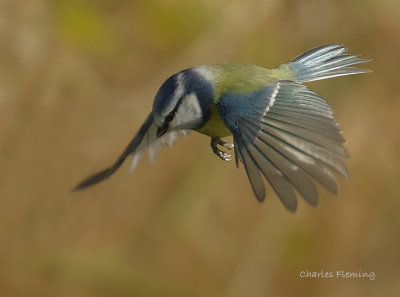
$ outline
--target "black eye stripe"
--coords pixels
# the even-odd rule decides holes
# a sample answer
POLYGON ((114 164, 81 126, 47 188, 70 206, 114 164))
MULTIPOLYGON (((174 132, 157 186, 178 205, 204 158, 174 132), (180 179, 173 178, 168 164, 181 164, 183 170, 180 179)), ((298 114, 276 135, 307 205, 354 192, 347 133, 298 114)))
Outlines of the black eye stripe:
POLYGON ((184 97, 186 96, 186 94, 179 98, 179 99, 173 110, 165 117, 164 121, 164 125, 168 125, 174 118, 178 109, 182 102, 184 97))
POLYGON ((174 111, 172 112, 166 116, 165 121, 166 124, 170 123, 174 118, 175 117, 175 113, 174 111))

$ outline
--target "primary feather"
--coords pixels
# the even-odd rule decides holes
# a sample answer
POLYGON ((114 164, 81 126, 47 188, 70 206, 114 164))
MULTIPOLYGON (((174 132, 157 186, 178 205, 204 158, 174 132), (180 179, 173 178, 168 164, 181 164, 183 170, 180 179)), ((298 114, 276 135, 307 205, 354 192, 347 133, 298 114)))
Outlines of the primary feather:
MULTIPOLYGON (((279 81, 259 91, 247 94, 227 93, 222 96, 219 107, 223 120, 232 133, 239 152, 244 164, 249 163, 260 171, 271 185, 285 206, 291 211, 295 211, 297 206, 294 192, 294 188, 313 206, 317 205, 317 192, 312 178, 333 193, 337 193, 338 189, 332 170, 343 176, 348 177, 347 169, 339 157, 349 157, 343 145, 344 141, 334 119, 332 110, 326 102, 317 94, 301 84, 288 81, 279 81), (317 119, 321 124, 310 129, 300 123, 311 121, 317 119), (285 117, 297 116, 298 121, 286 122, 285 117)), ((253 169, 249 177, 251 184, 258 184, 258 178, 253 169)), ((262 190, 253 186, 257 198, 262 201, 262 190)))

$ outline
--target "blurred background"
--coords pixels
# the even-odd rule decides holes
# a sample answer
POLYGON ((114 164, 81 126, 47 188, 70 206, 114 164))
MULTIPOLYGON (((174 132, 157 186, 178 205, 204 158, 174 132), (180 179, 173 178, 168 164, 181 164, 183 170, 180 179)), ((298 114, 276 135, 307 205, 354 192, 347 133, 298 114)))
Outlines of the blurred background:
POLYGON ((253 0, 197 1, 187 0, 113 1, 109 0, 0 0, 0 296, 208 296, 239 297, 250 296, 399 296, 400 292, 400 196, 400 101, 399 94, 400 70, 400 2, 396 0, 313 0, 303 1, 253 0), (320 204, 313 209, 300 198, 298 212, 294 215, 285 210, 269 186, 266 201, 260 205, 254 197, 242 166, 238 171, 232 163, 222 162, 211 153, 208 137, 194 133, 187 139, 179 139, 172 149, 164 148, 153 165, 146 156, 131 176, 127 163, 109 180, 85 191, 72 194, 70 190, 82 179, 112 163, 137 131, 151 109, 155 92, 169 75, 195 65, 228 62, 250 63, 272 68, 314 47, 333 43, 342 43, 355 53, 374 60, 364 67, 374 70, 372 74, 333 79, 309 84, 333 106, 347 142, 347 149, 352 157, 347 163, 351 176, 350 180, 339 179, 340 193, 337 198, 320 188, 320 204), (376 272, 376 279, 300 279, 300 271, 320 271, 376 272))

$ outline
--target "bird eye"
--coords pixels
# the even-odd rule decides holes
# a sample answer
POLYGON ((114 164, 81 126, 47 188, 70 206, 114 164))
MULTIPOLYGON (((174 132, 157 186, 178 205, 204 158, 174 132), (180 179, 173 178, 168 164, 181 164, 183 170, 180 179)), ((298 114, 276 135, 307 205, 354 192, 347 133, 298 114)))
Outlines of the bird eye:
POLYGON ((174 118, 174 114, 172 113, 171 113, 167 115, 165 119, 166 124, 167 123, 170 123, 174 118))

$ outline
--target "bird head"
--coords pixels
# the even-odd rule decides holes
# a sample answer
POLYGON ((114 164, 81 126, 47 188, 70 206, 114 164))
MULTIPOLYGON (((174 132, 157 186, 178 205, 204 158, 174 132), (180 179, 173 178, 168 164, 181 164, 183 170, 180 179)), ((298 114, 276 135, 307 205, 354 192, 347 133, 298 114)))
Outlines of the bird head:
POLYGON ((153 106, 153 115, 154 121, 157 127, 157 136, 160 137, 169 131, 178 130, 196 129, 201 127, 209 118, 209 111, 214 100, 213 85, 209 71, 203 66, 185 70, 175 74, 168 78, 161 86, 156 95, 153 106))

